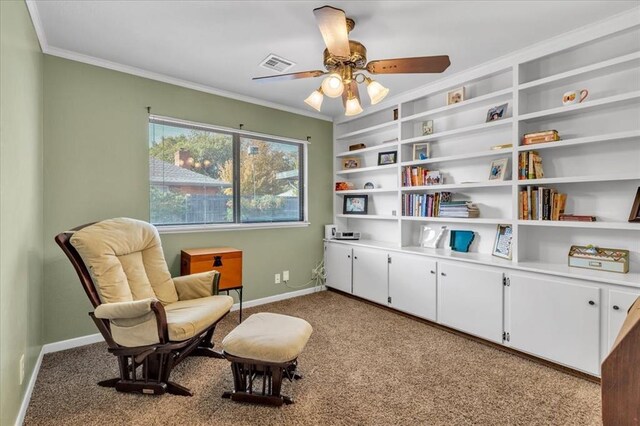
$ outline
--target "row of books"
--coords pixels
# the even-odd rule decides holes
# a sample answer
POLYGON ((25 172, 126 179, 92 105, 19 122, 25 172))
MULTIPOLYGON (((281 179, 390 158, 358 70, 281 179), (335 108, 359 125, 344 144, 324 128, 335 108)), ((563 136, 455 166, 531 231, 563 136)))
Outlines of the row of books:
POLYGON ((566 207, 567 194, 559 193, 555 189, 543 187, 527 186, 526 190, 522 190, 519 194, 519 209, 518 211, 520 220, 560 220, 560 217, 564 215, 565 205, 566 207))
POLYGON ((425 217, 467 218, 475 218, 479 217, 479 208, 474 204, 467 201, 451 201, 451 193, 447 192, 428 194, 402 194, 402 216, 425 217))
POLYGON ((435 170, 431 170, 418 166, 408 166, 403 168, 402 177, 402 186, 406 187, 415 186, 435 185, 445 183, 440 171, 435 170))
POLYGON ((540 179, 544 177, 544 174, 542 164, 542 159, 539 155, 537 151, 528 151, 519 153, 518 163, 518 167, 519 173, 518 178, 519 180, 534 179, 540 179))

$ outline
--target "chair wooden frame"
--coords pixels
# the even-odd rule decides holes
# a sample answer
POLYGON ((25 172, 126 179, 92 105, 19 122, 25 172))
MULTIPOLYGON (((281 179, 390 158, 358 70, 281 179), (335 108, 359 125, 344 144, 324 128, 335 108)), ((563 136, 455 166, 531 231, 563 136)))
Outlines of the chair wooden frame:
MULTIPOLYGON (((202 356, 216 358, 224 358, 221 353, 213 350, 213 336, 217 323, 227 315, 229 311, 199 334, 185 341, 173 342, 169 340, 166 314, 163 305, 156 301, 151 306, 156 318, 159 339, 159 343, 150 345, 135 347, 125 347, 117 344, 113 339, 108 320, 96 318, 93 312, 88 313, 107 343, 109 352, 116 356, 118 360, 120 376, 115 378, 102 381, 97 384, 104 387, 113 387, 118 391, 160 395, 166 393, 185 396, 192 396, 191 391, 187 388, 169 380, 170 374, 174 367, 188 356, 202 356)), ((92 224, 90 223, 75 228, 68 232, 59 234, 54 238, 72 264, 89 299, 94 308, 101 304, 97 290, 89 272, 81 257, 70 242, 72 233, 92 224)), ((219 275, 214 279, 219 280, 219 275)), ((217 288, 216 282, 213 288, 217 288)))

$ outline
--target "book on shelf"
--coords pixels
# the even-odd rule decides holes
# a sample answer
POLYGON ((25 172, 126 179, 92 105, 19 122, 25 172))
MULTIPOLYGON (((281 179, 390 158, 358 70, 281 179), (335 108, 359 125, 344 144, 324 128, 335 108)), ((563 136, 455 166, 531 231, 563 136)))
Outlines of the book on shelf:
POLYGON ((415 186, 436 185, 444 183, 444 179, 440 171, 427 169, 419 166, 408 166, 403 168, 402 179, 402 186, 407 187, 415 186))
POLYGON ((564 216, 564 212, 567 198, 566 194, 560 193, 556 190, 551 188, 541 187, 527 186, 526 189, 522 189, 519 193, 518 214, 519 220, 560 220, 561 216, 564 216))
POLYGON ((519 173, 518 178, 519 180, 536 179, 540 179, 544 177, 544 173, 542 163, 542 159, 537 151, 527 151, 519 153, 518 164, 519 173))
POLYGON ((578 221, 593 222, 597 221, 596 217, 595 216, 583 215, 570 215, 562 214, 558 217, 560 221, 578 221))
POLYGON ((529 133, 524 135, 522 141, 522 145, 527 145, 547 142, 556 141, 560 141, 560 136, 556 130, 547 130, 533 133, 529 133))

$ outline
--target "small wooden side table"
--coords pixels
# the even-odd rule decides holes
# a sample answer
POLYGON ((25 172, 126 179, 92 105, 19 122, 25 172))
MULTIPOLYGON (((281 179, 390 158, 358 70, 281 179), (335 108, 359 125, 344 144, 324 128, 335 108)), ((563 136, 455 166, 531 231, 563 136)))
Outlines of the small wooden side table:
POLYGON ((215 247, 213 248, 208 248, 186 249, 181 251, 181 275, 187 275, 195 273, 217 270, 221 273, 218 291, 225 291, 228 295, 230 290, 235 290, 239 297, 239 318, 242 323, 242 303, 243 295, 242 272, 242 250, 230 247, 215 247))

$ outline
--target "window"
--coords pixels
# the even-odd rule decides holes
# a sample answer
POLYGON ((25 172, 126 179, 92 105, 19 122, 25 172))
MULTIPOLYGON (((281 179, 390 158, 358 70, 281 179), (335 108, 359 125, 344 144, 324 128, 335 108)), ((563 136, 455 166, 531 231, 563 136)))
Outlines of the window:
POLYGON ((149 122, 150 222, 159 226, 204 225, 226 225, 305 221, 304 190, 305 143, 274 137, 151 116, 149 122))

